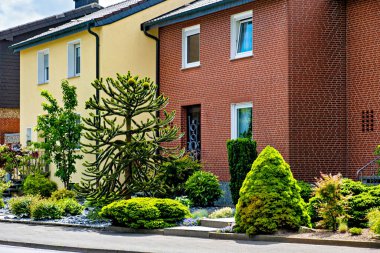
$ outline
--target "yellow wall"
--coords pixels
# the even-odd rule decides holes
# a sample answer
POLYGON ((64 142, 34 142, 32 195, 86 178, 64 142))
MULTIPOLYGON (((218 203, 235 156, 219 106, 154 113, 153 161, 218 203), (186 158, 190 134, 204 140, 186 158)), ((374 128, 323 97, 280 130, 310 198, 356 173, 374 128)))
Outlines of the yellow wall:
MULTIPOLYGON (((69 82, 77 87, 78 99, 79 101, 78 112, 82 116, 87 116, 86 112, 84 108, 85 101, 95 93, 90 83, 95 79, 96 72, 95 37, 84 31, 76 34, 52 41, 21 51, 20 82, 20 134, 21 144, 25 146, 26 140, 26 129, 30 127, 34 128, 36 126, 37 116, 43 113, 41 105, 44 102, 40 95, 41 90, 47 90, 51 92, 55 98, 62 99, 60 85, 62 80, 67 78, 68 66, 67 53, 68 43, 76 40, 80 40, 81 46, 81 77, 69 78, 69 82), (50 79, 48 84, 38 85, 37 82, 38 77, 37 68, 37 52, 45 49, 49 49, 49 55, 50 79)), ((144 22, 192 1, 193 0, 168 0, 160 4, 109 25, 93 29, 100 37, 100 77, 115 77, 117 73, 125 74, 129 70, 135 75, 137 74, 142 77, 146 76, 151 77, 154 81, 156 74, 155 67, 156 57, 154 40, 147 38, 140 29, 140 25, 144 22)), ((78 172, 73 176, 73 182, 79 182, 81 177, 81 171, 83 171, 82 160, 77 165, 78 172)), ((37 141, 37 134, 33 132, 32 137, 32 141, 37 141)), ((54 180, 62 186, 59 181, 53 177, 54 180)), ((91 157, 86 157, 83 159, 94 159, 91 157)), ((54 168, 52 168, 52 175, 54 175, 54 168)))

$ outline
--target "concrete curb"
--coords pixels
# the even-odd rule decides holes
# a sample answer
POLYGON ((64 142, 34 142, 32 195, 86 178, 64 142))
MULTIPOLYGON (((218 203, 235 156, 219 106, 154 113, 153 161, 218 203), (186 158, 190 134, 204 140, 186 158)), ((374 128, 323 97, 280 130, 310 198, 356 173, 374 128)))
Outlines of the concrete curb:
POLYGON ((104 230, 108 228, 104 227, 99 227, 87 225, 72 224, 68 224, 51 222, 32 221, 15 220, 11 219, 0 219, 0 224, 1 222, 8 223, 14 223, 32 225, 53 226, 67 227, 82 228, 92 229, 99 230, 104 230))
POLYGON ((351 241, 343 240, 320 239, 310 238, 296 238, 280 236, 270 235, 259 235, 252 237, 250 237, 245 234, 235 234, 209 232, 209 238, 213 239, 230 240, 260 241, 273 242, 289 243, 312 244, 316 245, 337 246, 341 246, 363 248, 380 248, 380 241, 378 242, 351 241))

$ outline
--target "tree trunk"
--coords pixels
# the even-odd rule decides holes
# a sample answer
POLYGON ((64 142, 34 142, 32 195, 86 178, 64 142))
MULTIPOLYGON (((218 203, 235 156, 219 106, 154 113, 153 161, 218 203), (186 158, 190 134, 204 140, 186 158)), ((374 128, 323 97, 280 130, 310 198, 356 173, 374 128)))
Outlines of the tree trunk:
MULTIPOLYGON (((126 166, 125 173, 125 180, 128 182, 127 185, 130 185, 130 183, 132 176, 132 166, 133 165, 129 164, 126 166)), ((132 120, 131 118, 127 118, 126 120, 126 124, 127 130, 128 131, 132 129, 132 120)), ((130 143, 132 140, 132 135, 129 133, 127 133, 126 140, 127 143, 130 143)), ((126 200, 131 199, 131 194, 129 191, 125 196, 125 198, 126 200)))

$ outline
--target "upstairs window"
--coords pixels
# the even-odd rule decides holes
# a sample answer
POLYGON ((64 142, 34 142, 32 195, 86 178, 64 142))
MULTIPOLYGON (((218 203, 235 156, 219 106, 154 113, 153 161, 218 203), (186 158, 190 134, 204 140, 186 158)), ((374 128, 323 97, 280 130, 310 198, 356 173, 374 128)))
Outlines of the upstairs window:
POLYGON ((49 82, 49 51, 47 48, 46 50, 40 51, 38 53, 38 84, 44 84, 49 82))
POLYGON ((233 59, 251 56, 253 55, 253 25, 252 18, 253 14, 251 10, 243 13, 237 14, 232 16, 231 21, 231 59, 233 59))
POLYGON ((187 68, 196 67, 200 65, 200 25, 195 25, 197 26, 194 26, 183 29, 183 34, 182 45, 183 43, 182 57, 183 61, 182 66, 183 68, 187 68))
POLYGON ((68 76, 69 78, 73 77, 80 76, 81 70, 81 48, 80 41, 76 41, 68 43, 68 76))

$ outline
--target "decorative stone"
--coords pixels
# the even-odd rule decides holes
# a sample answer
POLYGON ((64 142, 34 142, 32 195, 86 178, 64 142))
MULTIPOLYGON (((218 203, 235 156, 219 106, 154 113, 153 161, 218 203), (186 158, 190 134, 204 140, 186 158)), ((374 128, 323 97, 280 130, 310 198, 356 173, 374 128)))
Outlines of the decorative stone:
POLYGON ((313 233, 317 232, 316 230, 308 227, 300 226, 302 227, 300 227, 298 232, 301 233, 313 233))

